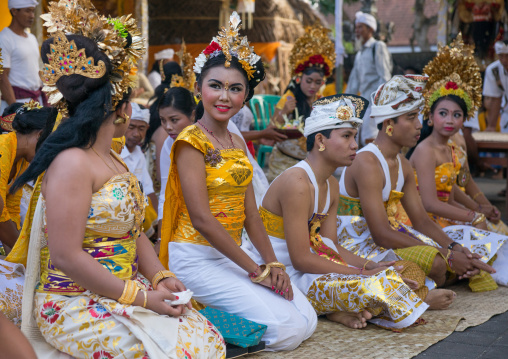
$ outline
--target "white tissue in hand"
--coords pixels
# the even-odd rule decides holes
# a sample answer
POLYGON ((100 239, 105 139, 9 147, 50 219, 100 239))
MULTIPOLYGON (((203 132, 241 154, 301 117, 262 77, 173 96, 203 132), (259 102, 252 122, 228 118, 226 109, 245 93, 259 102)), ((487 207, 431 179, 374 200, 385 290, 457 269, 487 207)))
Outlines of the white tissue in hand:
POLYGON ((180 298, 176 300, 165 300, 165 302, 171 305, 175 305, 186 304, 191 300, 193 293, 192 291, 188 290, 182 292, 172 293, 174 296, 180 298))

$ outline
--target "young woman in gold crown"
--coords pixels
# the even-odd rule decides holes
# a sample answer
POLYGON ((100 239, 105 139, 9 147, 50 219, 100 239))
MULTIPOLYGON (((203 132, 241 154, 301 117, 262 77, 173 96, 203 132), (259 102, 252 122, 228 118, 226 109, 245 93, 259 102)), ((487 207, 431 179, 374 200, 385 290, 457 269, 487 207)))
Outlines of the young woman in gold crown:
POLYGON ((133 81, 128 75, 134 63, 143 52, 143 39, 138 35, 135 21, 127 17, 108 19, 98 15, 89 1, 53 2, 44 18, 52 36, 43 43, 41 52, 44 65, 42 79, 56 106, 70 115, 47 139, 36 154, 33 162, 13 185, 13 191, 44 173, 39 197, 32 224, 25 282, 22 330, 30 338, 39 358, 56 358, 60 352, 79 358, 147 357, 154 358, 180 357, 221 358, 225 355, 224 341, 212 324, 191 308, 187 300, 177 301, 185 286, 160 264, 149 241, 141 230, 147 200, 135 176, 129 172, 119 156, 111 150, 112 139, 124 133, 131 113, 128 98, 133 81))
MULTIPOLYGON (((312 104, 318 97, 318 93, 327 78, 332 75, 335 64, 335 46, 328 36, 329 30, 318 25, 313 27, 308 27, 305 34, 296 40, 289 59, 291 69, 293 77, 284 94, 276 106, 274 115, 270 122, 281 128, 285 123, 285 117, 290 121, 303 125, 304 120, 311 114, 312 104)), ((269 159, 269 170, 266 177, 271 182, 282 172, 304 159, 306 156, 305 137, 297 139, 292 139, 279 142, 274 147, 269 159)))
POLYGON ((311 115, 306 121, 305 132, 308 153, 305 159, 281 174, 270 186, 259 210, 273 247, 279 259, 285 264, 293 282, 306 296, 318 314, 351 328, 358 329, 365 327, 368 321, 389 329, 400 329, 413 325, 429 306, 423 302, 428 292, 425 282, 425 274, 416 264, 408 262, 388 262, 376 263, 356 255, 341 246, 336 246, 337 238, 337 214, 339 185, 333 174, 337 167, 352 165, 358 146, 354 140, 369 101, 354 95, 338 95, 320 99, 314 103, 311 115), (418 292, 413 292, 400 276, 409 276, 417 281, 407 281, 418 292), (398 298, 395 302, 389 298, 398 298))
MULTIPOLYGON (((481 79, 478 66, 474 60, 472 48, 464 44, 460 35, 451 45, 442 47, 434 59, 425 67, 424 72, 430 76, 424 90, 425 102, 423 111, 424 119, 421 135, 417 145, 406 154, 416 172, 418 188, 425 208, 433 220, 440 225, 447 228, 447 232, 454 241, 453 246, 464 246, 479 257, 485 262, 493 262, 492 267, 497 271, 491 275, 498 284, 508 285, 508 243, 508 237, 487 231, 486 218, 483 213, 468 209, 455 202, 454 189, 461 166, 457 153, 457 148, 450 140, 461 128, 464 122, 475 113, 481 102, 481 79)), ((472 278, 471 287, 475 290, 496 289, 496 283, 483 271, 476 277, 472 278)), ((454 258, 447 259, 452 262, 454 258)))
POLYGON ((240 19, 237 13, 232 14, 228 28, 223 28, 196 60, 194 68, 198 75, 196 90, 200 99, 196 112, 197 124, 185 128, 176 139, 171 152, 171 164, 166 191, 162 229, 160 256, 162 263, 175 273, 194 294, 194 299, 203 304, 268 326, 263 338, 269 350, 292 350, 312 334, 317 324, 316 314, 302 293, 292 286, 284 266, 278 262, 257 210, 252 183, 253 170, 246 154, 247 150, 244 142, 236 135, 230 133, 227 128, 229 121, 253 95, 254 89, 264 77, 264 70, 260 57, 255 54, 245 38, 238 35, 240 19), (241 235, 244 227, 265 264, 254 261, 249 250, 241 247, 241 235))

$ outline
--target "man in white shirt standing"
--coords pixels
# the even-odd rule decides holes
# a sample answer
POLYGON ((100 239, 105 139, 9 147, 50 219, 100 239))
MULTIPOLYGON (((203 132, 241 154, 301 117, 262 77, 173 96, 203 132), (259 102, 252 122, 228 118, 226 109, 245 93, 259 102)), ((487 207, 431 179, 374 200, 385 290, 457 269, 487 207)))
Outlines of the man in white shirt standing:
POLYGON ((141 109, 138 104, 131 102, 132 110, 132 114, 129 126, 125 134, 125 146, 121 152, 121 156, 128 168, 130 172, 134 174, 142 184, 143 192, 147 195, 151 202, 151 206, 147 207, 147 212, 145 218, 144 230, 148 237, 154 232, 149 230, 152 228, 152 223, 156 224, 158 203, 158 199, 154 191, 152 179, 149 174, 145 157, 139 145, 144 141, 149 125, 150 113, 148 109, 141 109), (155 218, 149 218, 154 216, 149 214, 149 212, 155 212, 155 218), (150 219, 151 223, 147 223, 150 219))
POLYGON ((500 127, 502 132, 508 132, 508 50, 508 41, 497 41, 494 47, 499 60, 490 64, 486 69, 483 85, 484 105, 487 110, 486 123, 487 121, 487 127, 485 131, 495 132, 499 115, 501 115, 500 127))
MULTIPOLYGON (((375 40, 373 36, 377 29, 377 22, 374 16, 358 11, 355 17, 355 34, 362 44, 362 48, 356 55, 354 65, 350 75, 347 87, 347 92, 353 94, 358 94, 366 98, 370 99, 372 93, 376 91, 379 86, 390 80, 393 66, 391 56, 384 42, 375 40)), ((370 117, 371 106, 370 104, 364 117, 363 125, 360 131, 360 139, 362 146, 375 139, 378 131, 374 122, 370 117)))
POLYGON ((4 71, 0 78, 0 90, 2 97, 0 113, 8 106, 15 102, 27 102, 32 99, 41 103, 45 102, 45 97, 41 91, 41 81, 39 75, 39 46, 36 37, 27 31, 33 24, 35 17, 35 8, 38 3, 36 0, 9 0, 7 5, 12 16, 11 24, 0 32, 0 46, 2 53, 4 71))

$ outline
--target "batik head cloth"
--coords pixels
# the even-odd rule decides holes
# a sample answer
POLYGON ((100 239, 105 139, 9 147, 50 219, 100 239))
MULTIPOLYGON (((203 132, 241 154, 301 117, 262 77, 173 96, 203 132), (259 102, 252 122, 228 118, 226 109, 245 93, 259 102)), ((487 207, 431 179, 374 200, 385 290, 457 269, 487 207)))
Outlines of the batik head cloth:
POLYGON ((377 22, 374 16, 370 14, 361 12, 362 11, 358 11, 355 15, 355 24, 357 24, 361 23, 366 25, 373 29, 374 33, 377 29, 377 22))
POLYGON ((424 103, 423 90, 429 77, 418 75, 397 75, 392 77, 389 81, 379 87, 376 92, 372 93, 371 98, 372 106, 370 115, 374 120, 377 125, 385 120, 397 117, 423 107, 424 103))
POLYGON ((362 118, 364 116, 369 103, 365 98, 355 95, 341 94, 322 98, 314 102, 311 114, 305 121, 304 136, 307 137, 312 134, 323 130, 345 128, 359 128, 363 122, 362 118))

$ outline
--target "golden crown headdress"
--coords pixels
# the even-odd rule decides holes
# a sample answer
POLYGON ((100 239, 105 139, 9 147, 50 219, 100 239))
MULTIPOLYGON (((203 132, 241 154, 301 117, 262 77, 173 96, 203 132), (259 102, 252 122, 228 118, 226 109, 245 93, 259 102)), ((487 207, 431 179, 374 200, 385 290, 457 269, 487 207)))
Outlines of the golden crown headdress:
POLYGON ((194 89, 194 85, 196 78, 193 67, 194 62, 194 58, 190 53, 186 51, 186 44, 183 39, 180 50, 176 53, 179 59, 179 63, 182 69, 182 75, 184 76, 174 75, 172 77, 170 87, 184 87, 193 93, 194 89))
MULTIPOLYGON (((213 38, 211 42, 195 60, 194 68, 194 72, 200 74, 203 67, 209 58, 217 56, 222 53, 226 58, 225 67, 229 67, 233 56, 238 59, 246 73, 249 81, 256 77, 256 65, 261 58, 254 52, 254 49, 250 46, 246 36, 242 37, 239 36, 239 29, 241 22, 239 15, 234 11, 230 18, 228 28, 223 27, 219 32, 218 36, 213 38)), ((256 81, 260 82, 262 78, 257 78, 256 81)))
POLYGON ((3 61, 2 54, 2 50, 0 47, 0 74, 4 73, 3 72, 3 61))
POLYGON ((305 30, 305 34, 296 40, 290 55, 289 62, 293 75, 299 75, 309 67, 318 67, 322 68, 325 74, 325 77, 329 77, 332 73, 335 63, 336 56, 334 43, 329 37, 329 30, 318 24, 307 27, 305 30))
POLYGON ((91 78, 97 78, 102 71, 103 63, 94 64, 87 61, 82 62, 81 57, 87 58, 83 49, 71 48, 73 42, 68 42, 64 34, 72 34, 85 36, 95 41, 100 50, 104 52, 111 61, 112 67, 109 77, 113 87, 112 100, 113 108, 120 101, 128 90, 136 85, 136 64, 145 52, 144 40, 141 36, 135 20, 129 15, 113 18, 107 18, 99 14, 90 0, 62 0, 49 3, 49 12, 41 16, 49 34, 55 37, 54 50, 48 56, 51 66, 44 67, 42 78, 44 85, 43 90, 48 94, 49 102, 60 110, 63 114, 67 114, 67 103, 55 85, 59 77, 74 74, 78 74, 91 78), (69 54, 69 58, 77 56, 73 61, 79 60, 79 65, 85 65, 78 68, 76 66, 63 63, 63 68, 55 68, 59 63, 53 61, 67 58, 69 54))
POLYGON ((429 76, 424 91, 425 104, 422 113, 427 118, 430 112, 430 108, 439 98, 449 95, 455 95, 463 99, 466 104, 468 112, 468 118, 472 117, 478 109, 482 100, 482 82, 480 73, 480 69, 473 56, 473 46, 463 44, 461 32, 449 46, 439 46, 438 53, 424 68, 424 73, 429 76))

